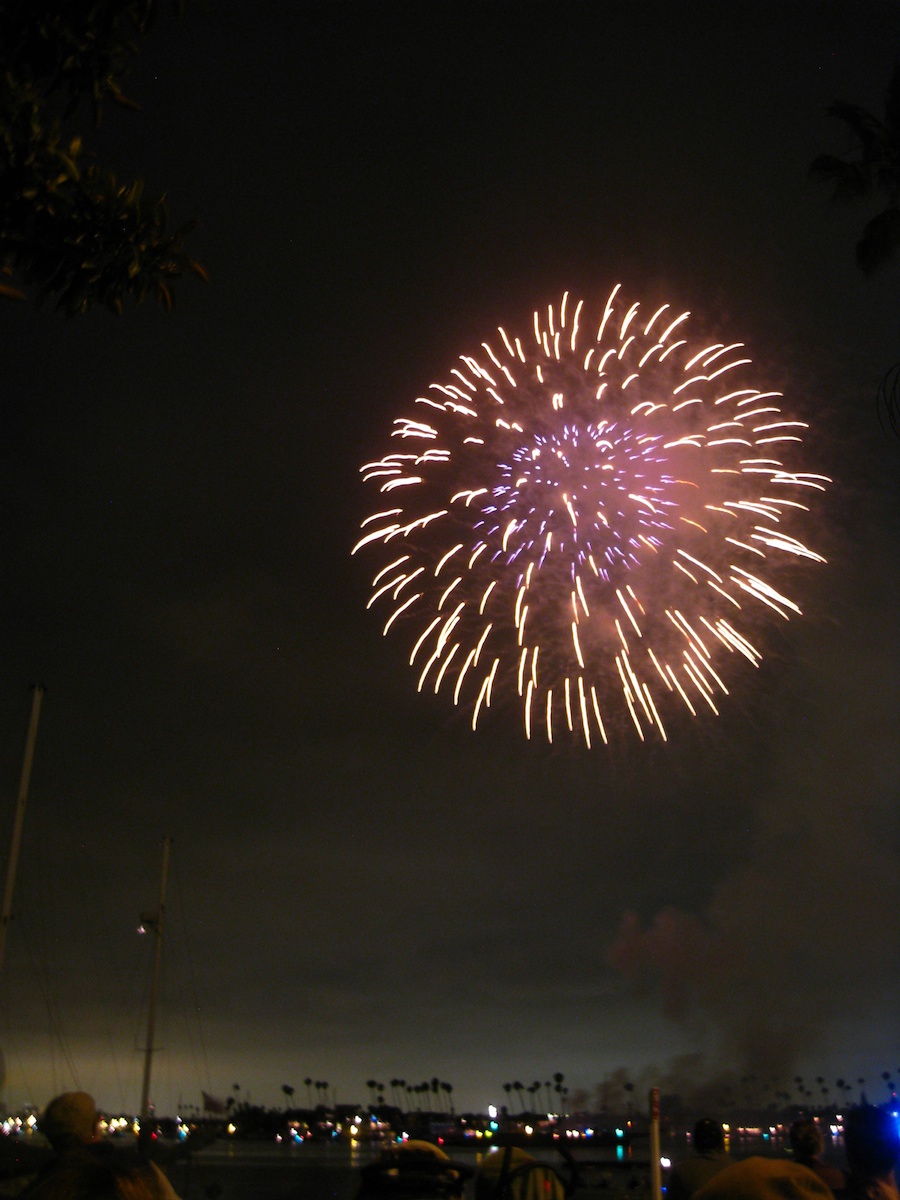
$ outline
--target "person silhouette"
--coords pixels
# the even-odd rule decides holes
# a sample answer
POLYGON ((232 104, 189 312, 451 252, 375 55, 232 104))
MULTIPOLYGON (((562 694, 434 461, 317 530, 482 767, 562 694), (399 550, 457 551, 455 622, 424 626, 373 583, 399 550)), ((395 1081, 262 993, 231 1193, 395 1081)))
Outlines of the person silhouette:
POLYGON ((734 1161, 725 1149, 724 1129, 720 1123, 710 1118, 702 1118, 695 1123, 692 1136, 692 1154, 687 1158, 674 1164, 669 1173, 666 1192, 667 1200, 687 1200, 716 1175, 734 1161))
POLYGON ((152 1200, 179 1200, 168 1179, 155 1163, 142 1161, 134 1148, 119 1148, 99 1137, 99 1114, 93 1097, 87 1092, 62 1093, 50 1101, 38 1123, 38 1129, 46 1138, 55 1153, 54 1158, 38 1173, 21 1194, 29 1200, 83 1200, 152 1200))

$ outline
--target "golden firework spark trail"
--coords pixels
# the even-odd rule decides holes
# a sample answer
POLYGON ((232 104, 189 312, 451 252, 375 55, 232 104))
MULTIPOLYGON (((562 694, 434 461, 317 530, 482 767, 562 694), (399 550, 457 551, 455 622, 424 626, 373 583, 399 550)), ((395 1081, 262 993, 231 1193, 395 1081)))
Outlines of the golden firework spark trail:
POLYGON ((644 320, 639 303, 624 304, 615 286, 594 328, 588 325, 583 299, 534 311, 529 338, 498 329, 498 340, 480 343, 484 356, 461 356, 448 379, 415 400, 420 412, 394 421, 394 449, 361 468, 362 479, 384 499, 364 522, 354 551, 381 556, 369 605, 383 606, 384 631, 407 636, 420 687, 451 690, 454 703, 471 707, 473 728, 499 698, 515 697, 528 738, 541 730, 551 742, 568 732, 590 748, 624 722, 644 741, 652 733, 666 741, 668 712, 714 713, 739 660, 757 667, 762 657, 752 638, 767 620, 801 613, 798 604, 783 592, 785 567, 825 561, 798 536, 812 500, 831 481, 800 469, 797 458, 806 424, 781 415, 781 393, 754 388, 748 378, 752 363, 743 344, 690 342, 689 315, 663 305, 644 320))

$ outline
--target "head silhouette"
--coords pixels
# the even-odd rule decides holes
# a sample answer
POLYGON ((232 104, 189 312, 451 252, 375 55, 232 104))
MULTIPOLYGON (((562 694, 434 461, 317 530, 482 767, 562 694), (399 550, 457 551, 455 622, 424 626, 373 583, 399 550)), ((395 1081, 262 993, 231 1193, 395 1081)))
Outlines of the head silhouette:
POLYGON ((98 1119, 96 1104, 92 1096, 84 1092, 72 1092, 59 1095, 49 1102, 39 1123, 39 1128, 55 1150, 59 1152, 89 1143, 95 1139, 98 1119))
POLYGON ((724 1149, 724 1132, 720 1123, 708 1118, 697 1120, 693 1132, 693 1146, 697 1152, 702 1153, 724 1149))
POLYGON ((803 1158, 814 1158, 821 1154, 824 1148, 824 1140, 820 1129, 816 1122, 810 1119, 797 1119, 792 1124, 789 1132, 790 1144, 796 1156, 803 1158))
POLYGON ((852 1172, 857 1174, 881 1177, 888 1175, 895 1167, 900 1153, 900 1135, 895 1118, 885 1109, 867 1105, 850 1110, 845 1121, 844 1135, 847 1160, 852 1172))

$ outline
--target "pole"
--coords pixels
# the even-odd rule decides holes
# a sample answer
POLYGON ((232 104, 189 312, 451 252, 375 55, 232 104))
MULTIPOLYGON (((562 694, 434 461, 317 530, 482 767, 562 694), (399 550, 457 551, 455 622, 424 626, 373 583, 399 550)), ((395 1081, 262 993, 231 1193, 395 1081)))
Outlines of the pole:
POLYGON ((149 1118, 149 1100, 152 1056, 154 1049, 154 1039, 161 964, 164 914, 169 857, 172 839, 166 835, 163 840, 163 853, 159 902, 156 914, 148 917, 142 914, 142 923, 145 928, 151 929, 155 937, 154 958, 148 1019, 141 1100, 139 1114, 142 1128, 149 1118))
POLYGON ((34 754, 41 703, 44 691, 43 687, 36 685, 33 689, 30 719, 27 732, 6 875, 5 886, 0 917, 0 971, 2 971, 8 929, 12 916, 12 907, 20 846, 34 754))
POLYGON ((661 1200, 660 1128, 659 1088, 652 1088, 649 1093, 650 1107, 650 1135, 649 1139, 651 1180, 651 1200, 661 1200))

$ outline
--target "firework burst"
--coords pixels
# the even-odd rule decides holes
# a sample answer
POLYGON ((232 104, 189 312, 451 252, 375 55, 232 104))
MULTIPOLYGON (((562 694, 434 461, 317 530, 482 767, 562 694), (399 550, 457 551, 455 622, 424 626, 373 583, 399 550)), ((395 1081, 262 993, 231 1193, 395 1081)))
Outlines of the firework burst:
POLYGON ((462 356, 447 380, 416 399, 415 415, 394 421, 394 449, 360 469, 365 481, 379 492, 378 510, 365 520, 354 552, 379 555, 371 600, 385 611, 383 631, 405 635, 420 690, 445 691, 472 711, 472 728, 499 697, 516 696, 527 734, 605 742, 624 716, 643 741, 651 733, 666 740, 668 713, 715 713, 738 660, 757 666, 762 656, 752 639, 762 616, 786 620, 801 610, 783 591, 786 568, 823 560, 792 533, 829 480, 796 469, 805 424, 782 415, 780 393, 754 387, 744 345, 689 341, 687 312, 679 315, 666 304, 647 316, 621 301, 615 287, 598 321, 588 325, 583 304, 564 295, 559 306, 536 312, 526 337, 501 329, 476 357, 462 356))

